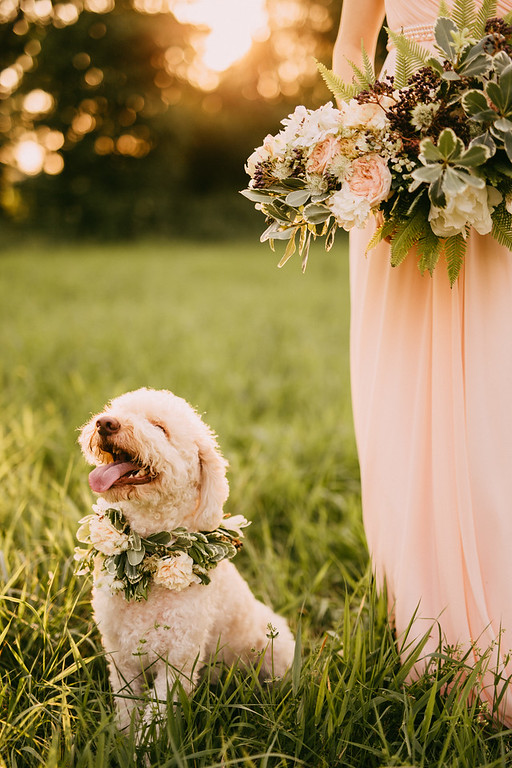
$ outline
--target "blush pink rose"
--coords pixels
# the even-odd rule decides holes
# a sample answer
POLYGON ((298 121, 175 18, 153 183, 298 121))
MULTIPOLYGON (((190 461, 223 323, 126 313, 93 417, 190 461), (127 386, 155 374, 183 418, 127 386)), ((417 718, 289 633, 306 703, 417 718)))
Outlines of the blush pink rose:
POLYGON ((352 162, 350 175, 348 179, 348 184, 352 193, 365 199, 372 207, 388 197, 391 187, 391 182, 392 178, 387 163, 383 158, 376 154, 370 154, 363 157, 357 158, 352 162))
POLYGON ((334 136, 330 135, 315 146, 308 160, 307 169, 310 173, 324 174, 326 170, 333 160, 340 152, 340 148, 338 140, 334 136))

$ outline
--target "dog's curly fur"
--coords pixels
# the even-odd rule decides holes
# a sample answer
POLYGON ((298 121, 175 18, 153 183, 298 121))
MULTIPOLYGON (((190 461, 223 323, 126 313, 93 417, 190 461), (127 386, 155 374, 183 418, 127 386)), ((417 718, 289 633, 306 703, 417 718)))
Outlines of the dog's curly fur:
MULTIPOLYGON (((262 675, 281 677, 291 664, 294 650, 293 638, 285 620, 255 598, 231 561, 222 561, 211 573, 211 584, 194 584, 179 592, 152 584, 147 601, 127 602, 121 594, 112 594, 95 584, 92 599, 94 613, 109 660, 111 685, 115 694, 119 726, 126 728, 145 695, 150 694, 144 719, 152 718, 177 676, 188 692, 194 687, 200 665, 214 655, 230 664, 236 659, 257 664, 263 652, 262 675), (269 623, 278 633, 269 650, 269 623)), ((150 472, 145 481, 138 484, 127 477, 101 494, 108 502, 119 504, 131 527, 143 536, 183 526, 190 530, 213 530, 222 523, 224 503, 228 497, 227 463, 220 453, 214 434, 188 402, 168 391, 143 388, 123 395, 111 401, 102 412, 93 416, 82 428, 78 442, 87 461, 98 466, 112 461, 112 455, 126 455, 150 472), (103 418, 117 427, 108 434, 99 428, 103 418)))

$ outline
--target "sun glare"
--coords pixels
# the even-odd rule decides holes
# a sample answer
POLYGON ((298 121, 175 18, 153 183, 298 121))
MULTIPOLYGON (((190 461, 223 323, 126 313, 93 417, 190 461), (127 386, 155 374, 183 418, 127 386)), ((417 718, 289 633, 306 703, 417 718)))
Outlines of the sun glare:
POLYGON ((264 0, 193 0, 178 0, 171 5, 171 10, 180 22, 207 28, 200 54, 202 63, 209 71, 222 72, 248 52, 254 40, 265 39, 268 34, 268 18, 264 0))

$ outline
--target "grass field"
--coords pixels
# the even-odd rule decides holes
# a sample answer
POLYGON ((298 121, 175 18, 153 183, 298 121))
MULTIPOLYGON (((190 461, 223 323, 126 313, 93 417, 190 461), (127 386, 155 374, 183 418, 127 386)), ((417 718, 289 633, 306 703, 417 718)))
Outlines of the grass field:
POLYGON ((477 672, 465 673, 463 663, 441 658, 428 675, 406 687, 405 678, 413 657, 402 667, 386 619, 386 605, 373 591, 360 517, 358 469, 351 421, 348 376, 348 281, 345 247, 340 243, 330 255, 315 249, 305 277, 296 263, 277 271, 275 255, 255 244, 193 245, 189 243, 108 247, 23 247, 0 256, 1 371, 0 492, 0 672, 0 765, 96 768, 120 766, 204 767, 343 766, 379 768, 385 766, 476 768, 512 765, 511 736, 492 727, 468 694, 477 672), (195 693, 169 709, 166 727, 159 734, 149 731, 141 747, 115 729, 104 658, 89 608, 89 582, 72 574, 77 520, 91 510, 86 468, 76 444, 77 427, 114 395, 143 385, 171 389, 197 406, 215 430, 231 468, 228 512, 244 514, 253 521, 237 564, 258 596, 286 615, 301 641, 290 677, 274 685, 259 683, 255 673, 230 668, 213 684, 207 668, 195 693))

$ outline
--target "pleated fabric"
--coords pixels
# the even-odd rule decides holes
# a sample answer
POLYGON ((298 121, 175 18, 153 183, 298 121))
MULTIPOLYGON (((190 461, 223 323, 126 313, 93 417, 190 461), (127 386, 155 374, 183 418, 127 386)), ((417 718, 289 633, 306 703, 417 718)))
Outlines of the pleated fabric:
MULTIPOLYGON (((418 673, 438 646, 440 635, 445 644, 459 647, 463 653, 475 643, 482 651, 492 647, 490 668, 499 668, 505 677, 512 675, 512 663, 506 658, 512 650, 512 254, 489 237, 471 233, 464 268, 451 288, 444 263, 438 264, 433 276, 420 274, 414 252, 396 269, 389 264, 389 246, 385 243, 364 255, 373 227, 350 232, 351 306, 351 371, 353 410, 362 481, 363 517, 371 557, 379 585, 386 583, 399 643, 408 629, 409 643, 432 629, 418 673)), ((435 21, 438 0, 410 3, 387 0, 388 25, 394 29, 435 21)), ((512 727, 512 690, 503 697, 499 717, 512 727)), ((492 673, 483 680, 482 697, 491 700, 494 693, 492 673)), ((500 10, 512 10, 510 0, 500 10)))

